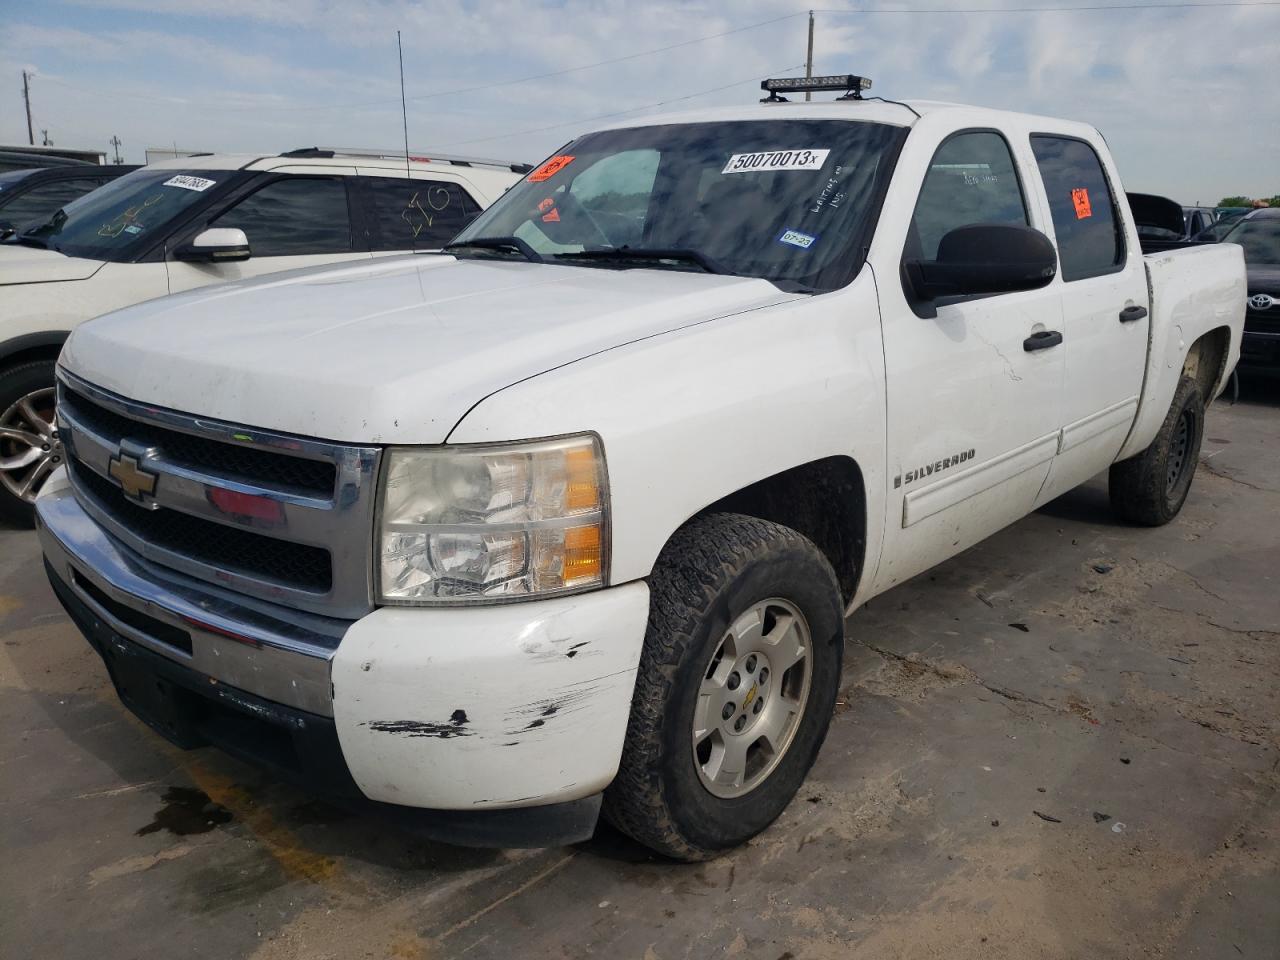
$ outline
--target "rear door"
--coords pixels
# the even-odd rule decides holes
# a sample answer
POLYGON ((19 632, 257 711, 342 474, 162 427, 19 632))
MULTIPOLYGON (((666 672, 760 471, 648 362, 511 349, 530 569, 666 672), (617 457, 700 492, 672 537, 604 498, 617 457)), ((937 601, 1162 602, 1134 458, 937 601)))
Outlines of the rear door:
POLYGON ((319 176, 274 176, 252 191, 235 199, 230 206, 214 212, 204 224, 186 232, 184 242, 206 227, 238 228, 246 232, 251 252, 249 260, 231 263, 198 263, 170 259, 167 264, 171 293, 212 283, 258 276, 296 268, 370 257, 364 239, 355 237, 347 184, 352 178, 339 175, 319 176))
POLYGON ((481 211, 481 207, 464 187, 454 182, 416 177, 361 176, 355 185, 358 202, 364 213, 369 246, 374 255, 439 249, 453 238, 481 211))
POLYGON ((1104 166, 1099 149, 1087 141, 1062 135, 1032 134, 1030 141, 1047 200, 1051 232, 1059 251, 1059 276, 1053 287, 1062 297, 1065 358, 1062 428, 1059 455, 1037 503, 1043 503, 1076 486, 1108 466, 1115 459, 1136 414, 1146 363, 1150 306, 1142 254, 1136 242, 1131 243, 1118 199, 1123 197, 1113 173, 1104 166))
MULTIPOLYGON (((953 555, 1031 511, 1057 447, 1064 354, 1055 337, 1061 318, 1058 294, 1053 288, 935 301, 931 307, 915 302, 896 271, 877 270, 887 379, 889 484, 885 542, 876 588, 885 589, 953 555)), ((955 132, 937 146, 921 183, 901 258, 933 260, 942 236, 956 227, 985 223, 1029 225, 1044 230, 1040 205, 1026 190, 1028 154, 1018 162, 1006 136, 990 129, 955 132)))

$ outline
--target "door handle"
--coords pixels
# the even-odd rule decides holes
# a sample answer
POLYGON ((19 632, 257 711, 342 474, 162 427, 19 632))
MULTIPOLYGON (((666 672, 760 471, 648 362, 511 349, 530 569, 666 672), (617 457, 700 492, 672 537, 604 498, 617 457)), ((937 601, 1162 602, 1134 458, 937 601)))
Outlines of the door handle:
POLYGON ((1137 305, 1124 307, 1120 312, 1119 317, 1120 322, 1125 323, 1135 322, 1144 318, 1149 314, 1145 307, 1137 305))
POLYGON ((1034 333, 1024 340, 1023 344, 1025 352, 1032 352, 1049 348, 1063 343, 1063 335, 1058 331, 1050 331, 1046 330, 1034 333))

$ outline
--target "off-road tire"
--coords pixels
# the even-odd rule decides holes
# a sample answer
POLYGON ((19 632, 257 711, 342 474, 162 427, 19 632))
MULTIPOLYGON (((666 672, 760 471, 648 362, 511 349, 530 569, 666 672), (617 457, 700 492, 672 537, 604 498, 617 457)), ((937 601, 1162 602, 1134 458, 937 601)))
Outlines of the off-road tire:
POLYGON ((843 603, 835 573, 815 544, 790 528, 748 516, 725 513, 696 517, 674 535, 661 553, 650 580, 650 611, 619 773, 605 793, 604 811, 608 821, 644 845, 680 861, 704 860, 744 842, 772 823, 794 796, 814 762, 829 726, 840 680, 844 633, 843 603), (810 630, 812 658, 809 693, 789 746, 768 777, 744 795, 727 800, 711 794, 699 777, 692 741, 692 718, 704 672, 730 624, 751 606, 771 597, 786 600, 801 612, 810 630))
POLYGON ((1146 526, 1165 525, 1177 516, 1186 500, 1197 465, 1204 432, 1204 402, 1195 380, 1185 375, 1180 380, 1165 420, 1151 444, 1140 454, 1112 465, 1109 474, 1109 495, 1113 512, 1122 520, 1146 526), (1175 481, 1170 480, 1170 461, 1182 464, 1175 481), (1188 435, 1182 439, 1184 424, 1188 435))
MULTIPOLYGON (((34 391, 53 385, 55 380, 55 360, 35 360, 0 369, 0 415, 22 397, 34 391)), ((34 507, 17 496, 6 487, 0 483, 0 523, 19 528, 30 528, 34 526, 34 507)))

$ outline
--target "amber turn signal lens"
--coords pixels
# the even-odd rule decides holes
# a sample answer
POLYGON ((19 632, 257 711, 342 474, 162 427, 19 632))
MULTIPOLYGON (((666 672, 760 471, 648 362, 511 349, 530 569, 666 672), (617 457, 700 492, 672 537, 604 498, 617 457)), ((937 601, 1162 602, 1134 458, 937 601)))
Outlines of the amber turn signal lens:
POLYGON ((602 570, 601 529, 599 523, 588 526, 574 527, 565 529, 563 579, 566 587, 579 582, 600 579, 602 570))

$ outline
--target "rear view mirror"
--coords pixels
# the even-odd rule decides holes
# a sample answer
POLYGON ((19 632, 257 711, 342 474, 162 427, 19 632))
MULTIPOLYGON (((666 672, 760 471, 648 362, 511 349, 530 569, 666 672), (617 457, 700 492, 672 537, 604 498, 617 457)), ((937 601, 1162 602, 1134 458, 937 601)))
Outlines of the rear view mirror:
POLYGON ((998 224, 977 224, 956 228, 945 234, 939 244, 936 260, 906 260, 904 266, 911 288, 921 300, 930 301, 945 297, 1001 293, 1035 289, 1045 286, 1053 280, 1057 267, 1056 251, 1047 236, 1029 226, 998 224))
POLYGON ((175 258, 186 261, 217 263, 242 261, 250 258, 251 252, 248 239, 244 231, 238 228, 208 228, 199 233, 191 242, 178 248, 174 253, 175 258))

